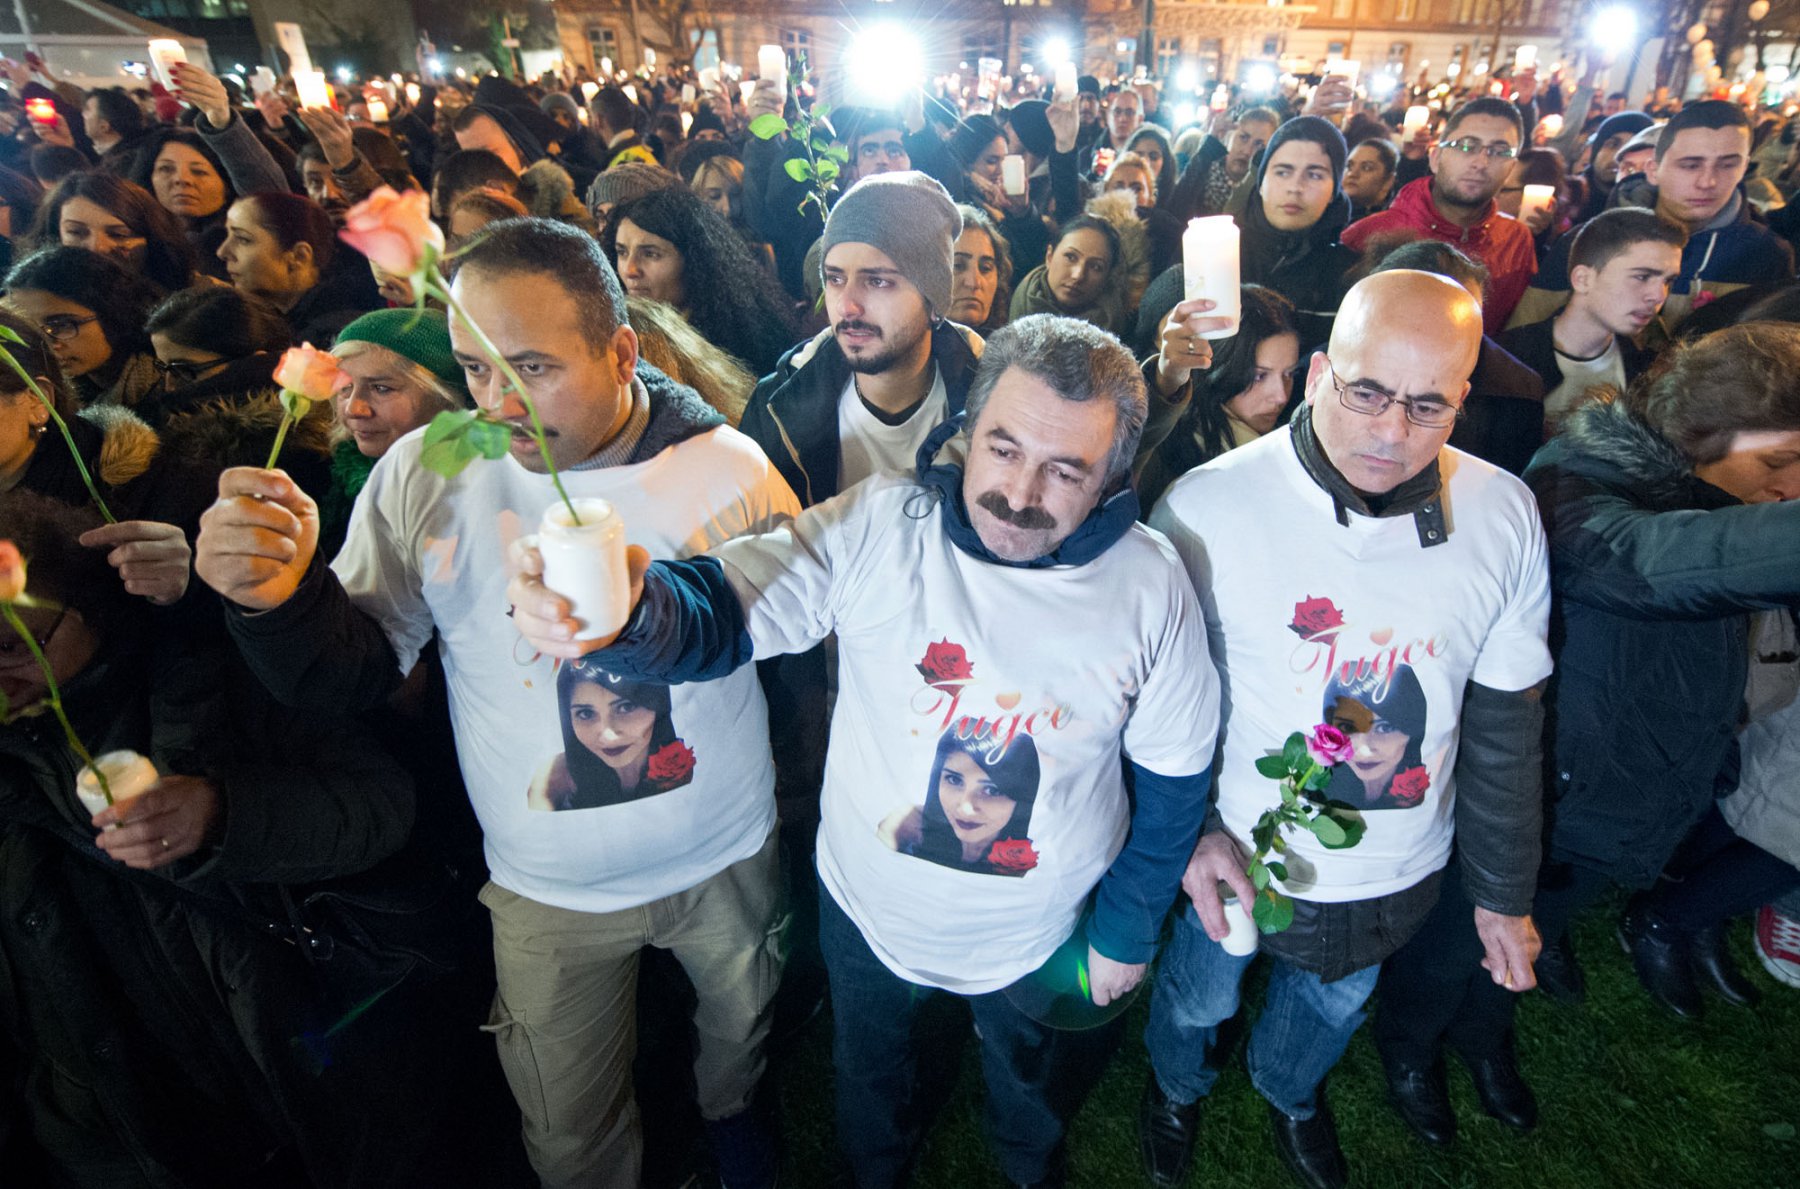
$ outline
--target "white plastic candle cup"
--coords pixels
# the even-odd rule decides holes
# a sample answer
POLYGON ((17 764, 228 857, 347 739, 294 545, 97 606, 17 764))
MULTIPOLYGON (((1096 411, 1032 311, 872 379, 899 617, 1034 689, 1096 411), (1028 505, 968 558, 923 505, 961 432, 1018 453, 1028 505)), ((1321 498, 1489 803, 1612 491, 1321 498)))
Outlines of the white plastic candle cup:
POLYGON ((1515 50, 1514 73, 1535 68, 1538 57, 1538 48, 1535 44, 1519 45, 1515 50))
POLYGON ((592 81, 585 81, 580 84, 581 93, 584 102, 591 102, 600 90, 599 83, 592 81))
POLYGON ((691 106, 696 102, 697 96, 697 92, 694 84, 683 84, 681 90, 681 103, 686 106, 691 106))
POLYGON ((1546 138, 1554 139, 1560 135, 1563 129, 1564 121, 1562 115, 1552 114, 1544 116, 1540 122, 1540 127, 1546 138))
POLYGON ((370 122, 376 124, 386 124, 389 120, 389 113, 387 105, 382 99, 375 97, 369 97, 366 102, 370 122))
POLYGON ((1072 61, 1058 64, 1055 71, 1054 82, 1055 100, 1073 103, 1079 87, 1078 66, 1072 61))
POLYGON ((273 71, 265 66, 258 66, 252 73, 249 79, 253 97, 259 97, 274 92, 277 87, 277 80, 273 71))
MULTIPOLYGON (((146 758, 131 750, 120 750, 101 754, 93 763, 105 776, 115 805, 139 797, 158 781, 159 777, 154 765, 146 758)), ((108 807, 105 793, 93 768, 84 765, 76 777, 76 793, 78 800, 91 816, 108 807)), ((116 825, 106 828, 116 829, 116 825)))
POLYGON ((1260 944, 1260 933, 1249 910, 1235 896, 1224 898, 1223 905, 1225 918, 1230 931, 1220 944, 1226 953, 1235 956, 1246 956, 1256 953, 1260 944))
POLYGON ((1539 211, 1550 208, 1555 203, 1555 187, 1548 185, 1526 185, 1523 190, 1519 214, 1520 221, 1525 221, 1539 211))
POLYGON ((1421 104, 1407 107, 1403 122, 1402 134, 1404 142, 1411 142, 1420 130, 1428 126, 1430 118, 1430 108, 1421 104))
POLYGON ((1024 158, 1017 154, 1009 154, 1002 159, 1003 190, 1007 196, 1021 196, 1026 193, 1027 183, 1024 158))
POLYGON ((420 100, 420 87, 418 83, 409 82, 405 84, 405 92, 407 99, 409 105, 416 106, 420 100))
POLYGON ((741 102, 747 104, 756 86, 756 82, 752 80, 747 80, 739 82, 741 102))
POLYGON ((787 75, 787 61, 784 49, 780 45, 764 44, 759 47, 757 60, 758 66, 758 78, 768 80, 784 80, 787 75))
POLYGON ((638 102, 638 93, 636 87, 632 84, 627 83, 621 88, 627 99, 635 106, 638 102))
POLYGON ((157 79, 166 89, 173 90, 176 86, 173 69, 174 64, 185 64, 188 60, 184 46, 178 40, 158 38, 148 41, 148 51, 157 79))
POLYGON ((603 57, 600 61, 600 71, 602 75, 610 79, 613 76, 614 70, 613 60, 608 57, 603 57))
POLYGON ((1216 303, 1206 317, 1231 318, 1230 327, 1202 334, 1207 339, 1227 338, 1237 333, 1240 314, 1240 283, 1239 228, 1229 215, 1193 218, 1182 236, 1185 300, 1205 298, 1216 303))
POLYGON ((622 628, 630 612, 628 575, 625 557, 624 525, 607 500, 594 498, 573 500, 581 524, 571 524, 568 507, 559 500, 545 510, 536 543, 544 562, 543 585, 572 604, 571 616, 583 623, 575 639, 588 640, 613 635, 622 628))
POLYGON ((303 108, 324 108, 330 106, 330 95, 323 71, 301 71, 293 75, 299 104, 303 108))

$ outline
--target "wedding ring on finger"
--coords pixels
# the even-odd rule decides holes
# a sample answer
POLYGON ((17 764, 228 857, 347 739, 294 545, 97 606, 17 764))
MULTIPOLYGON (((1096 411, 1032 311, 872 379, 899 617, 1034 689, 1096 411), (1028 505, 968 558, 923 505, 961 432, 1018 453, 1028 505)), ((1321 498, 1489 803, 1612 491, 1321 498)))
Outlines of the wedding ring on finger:
POLYGON ((171 849, 171 843, 167 837, 160 838, 162 849, 166 851, 171 849))

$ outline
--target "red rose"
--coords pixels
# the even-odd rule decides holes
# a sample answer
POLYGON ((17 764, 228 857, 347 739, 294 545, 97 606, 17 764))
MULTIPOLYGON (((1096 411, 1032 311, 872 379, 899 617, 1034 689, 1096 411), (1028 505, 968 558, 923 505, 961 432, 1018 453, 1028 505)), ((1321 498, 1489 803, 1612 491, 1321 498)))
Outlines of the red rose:
POLYGON ((1390 795, 1408 807, 1415 806, 1421 802, 1430 785, 1430 777, 1427 768, 1421 765, 1397 773, 1392 779, 1389 786, 1390 795))
POLYGON ((667 744, 651 755, 648 760, 646 776, 653 783, 666 789, 677 787, 690 782, 695 766, 695 754, 683 741, 677 739, 667 744))
POLYGON ((944 683, 957 683, 969 681, 973 678, 972 666, 962 645, 951 643, 946 639, 937 643, 930 644, 924 657, 915 667, 929 685, 939 686, 944 683))
POLYGON ((990 848, 987 857, 989 864, 1003 872, 1026 872, 1036 867, 1039 857, 1028 839, 1007 839, 995 842, 990 848))
POLYGON ((1303 601, 1296 603, 1290 628, 1304 639, 1310 639, 1318 635, 1343 626, 1345 621, 1343 615, 1328 598, 1316 598, 1308 595, 1303 601))

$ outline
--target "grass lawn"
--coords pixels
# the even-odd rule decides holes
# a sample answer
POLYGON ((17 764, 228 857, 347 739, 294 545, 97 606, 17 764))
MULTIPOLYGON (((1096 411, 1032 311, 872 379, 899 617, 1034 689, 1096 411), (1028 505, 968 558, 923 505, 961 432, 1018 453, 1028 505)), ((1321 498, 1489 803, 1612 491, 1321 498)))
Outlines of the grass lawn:
MULTIPOLYGON (((1450 1086, 1461 1130, 1454 1148, 1440 1153, 1415 1140, 1386 1102, 1383 1075, 1366 1027, 1360 1032, 1331 1080, 1329 1094, 1356 1186, 1521 1186, 1800 1187, 1800 993, 1770 980, 1752 953, 1748 923, 1739 923, 1731 938, 1741 966, 1766 994, 1757 1009, 1736 1009, 1713 997, 1703 1020, 1691 1026, 1662 1015, 1643 994, 1611 932, 1618 901, 1580 922, 1575 940, 1590 982, 1587 1004, 1567 1009, 1538 994, 1527 994, 1519 1018, 1521 1067, 1538 1092, 1542 1118, 1535 1132, 1521 1137, 1482 1114, 1462 1066, 1450 1060, 1450 1086)), ((1072 1128, 1070 1184, 1080 1188, 1145 1185, 1136 1154, 1135 1113, 1148 1066, 1142 1039, 1147 995, 1132 1007, 1121 1050, 1072 1128)), ((1250 1087, 1239 1050, 1203 1114, 1192 1186, 1284 1186, 1292 1183, 1273 1152, 1263 1100, 1250 1087)), ((829 1022, 821 1016, 781 1062, 780 1101, 789 1159, 783 1187, 829 1186, 834 1170, 829 1022)), ((915 1184, 934 1189, 983 1189, 1003 1183, 981 1136, 981 1077, 972 1041, 963 1047, 955 1084, 926 1141, 915 1184)))

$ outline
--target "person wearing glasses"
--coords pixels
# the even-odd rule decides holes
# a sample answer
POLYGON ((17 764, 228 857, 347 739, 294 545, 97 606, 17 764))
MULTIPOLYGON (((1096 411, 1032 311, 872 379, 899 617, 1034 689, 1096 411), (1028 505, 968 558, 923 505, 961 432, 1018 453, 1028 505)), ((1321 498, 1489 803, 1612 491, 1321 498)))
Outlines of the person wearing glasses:
POLYGON ((131 408, 162 386, 143 324, 148 294, 141 282, 110 258, 83 248, 58 246, 42 249, 15 265, 6 278, 5 305, 45 333, 80 405, 118 405, 131 408))
POLYGON ((1440 142, 1428 152, 1432 175, 1409 183, 1401 189, 1387 209, 1359 220, 1345 229, 1341 242, 1362 253, 1373 239, 1429 238, 1448 243, 1485 265, 1490 275, 1483 311, 1486 332, 1498 335, 1536 273, 1536 249, 1531 229, 1499 212, 1495 200, 1508 177, 1523 138, 1523 127, 1516 107, 1501 98, 1484 96, 1463 104, 1450 117, 1440 142))
POLYGON ((1221 1072, 1218 1026, 1237 1013, 1248 957, 1229 956, 1217 942, 1228 935, 1219 883, 1248 905, 1257 895, 1244 869, 1258 815, 1278 803, 1277 788, 1254 765, 1324 717, 1350 737, 1350 756, 1333 776, 1365 790, 1364 834, 1353 846, 1330 849, 1309 833, 1289 837, 1278 889, 1293 899, 1293 924, 1260 940, 1273 961, 1264 1008, 1248 1042, 1250 1080, 1269 1103, 1278 1155, 1305 1186, 1344 1186, 1349 1172, 1321 1086, 1360 1023, 1383 961, 1409 938, 1453 885, 1474 904, 1460 919, 1458 962, 1518 992, 1530 988, 1537 943, 1530 916, 1539 851, 1541 686, 1549 674, 1549 575, 1543 529, 1530 493, 1519 480, 1446 444, 1468 394, 1482 339, 1481 306, 1465 287, 1434 273, 1396 269, 1364 278, 1346 294, 1327 350, 1311 354, 1303 405, 1288 424, 1175 480, 1148 519, 1172 541, 1206 608, 1214 656, 1231 695, 1222 718, 1214 804, 1182 883, 1187 895, 1154 982, 1146 1040, 1153 1071, 1140 1109, 1140 1147, 1153 1185, 1179 1185, 1191 1159, 1200 1106, 1221 1072), (1405 747, 1373 746, 1370 737, 1383 720, 1405 732, 1405 747), (1380 802, 1369 804, 1366 789, 1379 776, 1380 802), (1379 753, 1393 752, 1394 772, 1383 773, 1379 753))

